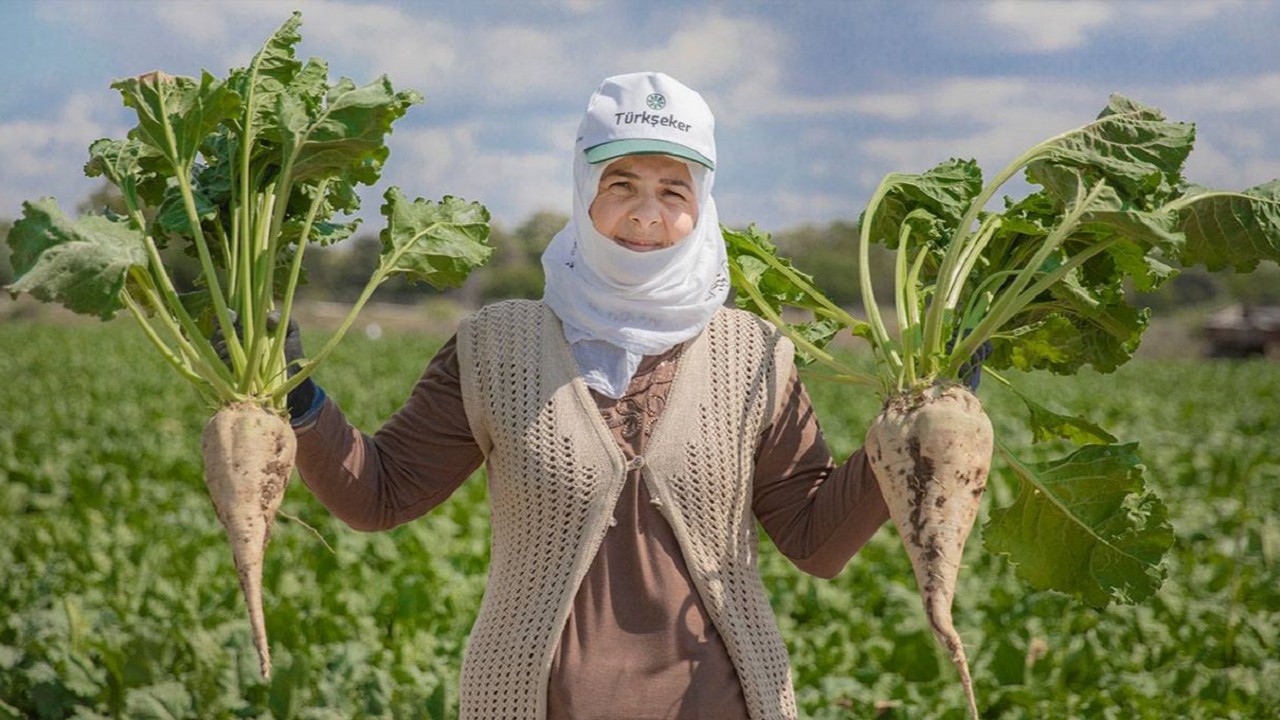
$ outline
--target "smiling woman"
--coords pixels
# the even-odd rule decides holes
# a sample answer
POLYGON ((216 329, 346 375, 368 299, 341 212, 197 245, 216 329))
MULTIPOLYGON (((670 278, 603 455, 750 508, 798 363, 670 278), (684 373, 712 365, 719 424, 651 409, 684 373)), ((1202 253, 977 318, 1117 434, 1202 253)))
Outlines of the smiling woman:
POLYGON ((575 143, 573 212, 542 256, 547 282, 543 301, 505 301, 479 309, 431 361, 405 406, 370 437, 349 424, 331 397, 295 420, 301 476, 319 500, 356 529, 380 530, 413 520, 445 502, 482 463, 487 470, 492 536, 486 593, 469 638, 460 678, 460 717, 782 719, 797 717, 788 656, 757 568, 758 525, 799 569, 823 577, 833 577, 889 517, 864 452, 834 462, 794 367, 794 346, 773 327, 744 311, 724 307, 728 294, 727 254, 712 194, 716 159, 712 114, 700 95, 667 75, 649 72, 608 77, 591 97, 575 143))
POLYGON ((697 201, 689 168, 685 163, 668 155, 629 155, 611 163, 602 174, 595 199, 591 203, 589 213, 596 231, 627 249, 642 252, 670 247, 686 237, 694 228, 697 217, 697 201))
POLYGON ((695 336, 727 298, 728 280, 725 247, 713 194, 716 158, 714 117, 703 98, 688 87, 661 73, 637 73, 609 78, 592 98, 579 128, 574 164, 574 197, 570 222, 552 239, 541 261, 547 279, 543 301, 557 313, 586 384, 612 398, 621 397, 643 356, 660 353, 695 336))

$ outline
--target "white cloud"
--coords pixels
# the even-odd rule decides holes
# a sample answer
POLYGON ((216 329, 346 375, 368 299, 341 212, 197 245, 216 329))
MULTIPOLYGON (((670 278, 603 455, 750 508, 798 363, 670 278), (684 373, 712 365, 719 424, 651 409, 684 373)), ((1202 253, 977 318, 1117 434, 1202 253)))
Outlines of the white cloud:
POLYGON ((1147 0, 1140 2, 1127 2, 1118 4, 1120 19, 1137 31, 1145 31, 1157 36, 1178 34, 1204 24, 1218 16, 1229 13, 1234 14, 1252 4, 1258 4, 1249 0, 1201 0, 1194 2, 1170 2, 1166 0, 1147 0))
MULTIPOLYGON (((379 72, 403 71, 417 64, 441 69, 452 61, 456 34, 447 24, 419 18, 392 4, 356 4, 334 0, 314 0, 298 7, 302 14, 302 49, 309 48, 326 58, 361 59, 379 72)), ((174 40, 190 48, 217 49, 230 66, 243 66, 260 47, 263 40, 286 21, 294 6, 269 2, 207 3, 192 2, 167 2, 152 6, 146 18, 157 23, 158 37, 174 40)))
MULTIPOLYGON (((325 0, 301 5, 302 16, 300 56, 318 55, 330 63, 333 74, 351 76, 360 83, 378 74, 387 74, 399 85, 408 86, 424 78, 450 74, 457 60, 461 34, 447 23, 415 16, 398 6, 383 4, 355 4, 325 0)), ((196 47, 217 50, 225 68, 245 66, 269 34, 287 19, 291 7, 270 3, 166 3, 156 8, 155 19, 161 24, 160 33, 178 37, 196 47)))
POLYGON ((664 43, 623 54, 619 61, 622 67, 633 69, 645 68, 667 72, 702 93, 713 106, 720 126, 731 126, 762 114, 770 114, 786 107, 786 100, 779 91, 779 78, 785 41, 776 30, 761 19, 748 16, 730 16, 718 10, 691 10, 678 22, 678 27, 664 43))
POLYGON ((975 158, 989 172, 994 172, 1040 140, 1090 121, 1106 101, 1108 93, 1077 84, 1040 82, 1027 78, 958 77, 919 87, 915 92, 879 93, 858 97, 855 104, 860 113, 892 122, 882 134, 866 136, 857 149, 864 162, 876 168, 875 180, 890 170, 921 171, 951 157, 975 158))
POLYGON ((16 213, 18 202, 48 195, 57 197, 69 210, 86 194, 104 181, 84 177, 81 170, 88 157, 88 145, 101 137, 123 135, 124 128, 111 125, 107 119, 118 117, 118 111, 99 94, 76 93, 65 100, 54 117, 37 119, 22 119, 0 123, 0 157, 4 158, 3 168, 0 172, 0 197, 4 202, 0 216, 16 213))
POLYGON ((962 76, 947 79, 908 91, 863 94, 851 99, 850 104, 857 113, 894 121, 907 121, 929 118, 935 120, 967 120, 991 122, 994 115, 1016 111, 1030 103, 1055 105, 1072 104, 1086 94, 1078 88, 1053 87, 1050 91, 1044 84, 1026 77, 990 77, 962 76))
POLYGON ((398 87, 412 87, 426 94, 429 104, 438 101, 452 106, 465 104, 474 108, 513 108, 574 86, 577 74, 571 44, 565 41, 565 35, 531 26, 499 25, 477 29, 404 12, 400 8, 329 3, 304 15, 304 46, 319 50, 336 67, 364 66, 369 74, 387 74, 398 87))
POLYGON ((110 47, 114 73, 119 75, 151 69, 162 69, 177 74, 194 74, 202 67, 220 76, 228 67, 245 65, 264 39, 284 21, 292 8, 268 3, 99 3, 71 2, 41 4, 40 13, 48 25, 72 27, 74 35, 110 47))
MULTIPOLYGON (((331 76, 347 75, 360 84, 386 73, 398 87, 418 89, 432 100, 464 97, 476 105, 509 107, 574 85, 579 58, 572 57, 573 46, 564 31, 510 24, 472 28, 409 4, 357 4, 332 0, 316 0, 302 5, 302 41, 296 49, 300 58, 319 56, 329 62, 331 76)), ((179 58, 172 71, 192 74, 201 66, 220 76, 228 68, 245 66, 264 40, 287 19, 290 6, 267 2, 208 3, 174 2, 132 7, 138 11, 121 20, 112 16, 117 6, 105 4, 78 4, 57 22, 71 23, 86 35, 98 36, 110 26, 114 43, 123 53, 147 57, 128 65, 153 64, 167 58, 179 58)))
POLYGON ((568 148, 546 147, 516 152, 495 150, 478 141, 479 129, 474 123, 461 123, 450 127, 419 129, 397 132, 397 146, 388 169, 388 183, 401 185, 407 195, 435 198, 447 193, 486 204, 495 220, 514 225, 534 212, 545 210, 568 212, 570 193, 570 170, 567 162, 568 148))
MULTIPOLYGON (((1179 2, 1163 0, 994 0, 979 4, 978 18, 996 32, 995 46, 1001 50, 1040 54, 1061 53, 1084 48, 1102 33, 1127 38, 1130 43, 1150 38, 1169 39, 1196 30, 1218 17, 1229 16, 1262 4, 1245 0, 1203 0, 1179 2)), ((976 3, 938 3, 945 27, 967 16, 976 3)))
POLYGON ((467 69, 459 74, 460 91, 485 97, 487 105, 511 107, 563 95, 569 90, 577 87, 583 69, 581 59, 574 56, 572 41, 552 31, 526 26, 498 26, 477 34, 466 53, 467 69))
POLYGON ((105 128, 95 116, 95 98, 86 94, 75 94, 65 100, 57 117, 50 120, 18 120, 0 125, 0 152, 4 157, 8 171, 20 176, 35 177, 47 168, 49 159, 70 154, 80 154, 82 161, 88 144, 102 135, 105 128))
POLYGON ((893 93, 869 93, 861 95, 854 100, 853 109, 860 114, 892 121, 900 121, 918 117, 922 112, 922 99, 919 95, 897 92, 893 93))
POLYGON ((1280 111, 1280 72, 1260 75, 1216 78, 1203 82, 1179 83, 1164 87, 1153 87, 1148 89, 1153 98, 1150 102, 1168 108, 1197 108, 1213 114, 1227 114, 1266 111, 1272 112, 1280 111))
POLYGON ((1040 0, 1032 3, 1022 0, 998 0, 994 2, 980 4, 981 14, 990 23, 1002 31, 1000 37, 1004 47, 1031 52, 1057 52, 1078 47, 1086 43, 1090 31, 1104 26, 1114 18, 1116 10, 1112 4, 1093 0, 1040 0))
POLYGON ((246 23, 258 24, 272 17, 278 25, 288 16, 283 7, 272 11, 268 6, 252 3, 234 3, 220 7, 212 3, 165 3, 151 7, 151 19, 157 22, 162 33, 156 38, 177 42, 188 46, 228 48, 242 42, 254 42, 262 38, 249 39, 243 31, 246 23))
POLYGON ((562 5, 569 10, 576 13, 587 13, 596 10, 606 3, 609 0, 562 0, 562 5))

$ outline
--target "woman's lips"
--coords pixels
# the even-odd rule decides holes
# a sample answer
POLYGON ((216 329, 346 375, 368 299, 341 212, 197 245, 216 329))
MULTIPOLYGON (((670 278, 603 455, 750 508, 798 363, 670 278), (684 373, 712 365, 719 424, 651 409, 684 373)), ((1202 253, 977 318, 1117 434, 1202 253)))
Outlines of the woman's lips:
POLYGON ((641 252, 650 251, 658 248, 657 244, 638 242, 616 237, 612 239, 618 244, 630 250, 641 252))

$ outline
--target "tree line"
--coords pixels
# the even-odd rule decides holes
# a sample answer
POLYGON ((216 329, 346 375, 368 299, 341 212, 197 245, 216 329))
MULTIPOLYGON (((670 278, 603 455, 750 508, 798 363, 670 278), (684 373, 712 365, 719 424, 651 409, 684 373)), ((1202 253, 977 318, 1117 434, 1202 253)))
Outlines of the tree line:
MULTIPOLYGON (((567 217, 558 213, 538 212, 511 228, 498 221, 491 225, 490 241, 496 250, 488 264, 474 272, 463 287, 439 292, 428 285, 412 285, 400 279, 390 280, 376 292, 376 301, 411 305, 441 294, 471 308, 495 300, 514 298, 536 299, 542 296, 543 278, 540 255, 553 235, 565 225, 567 217)), ((856 222, 838 220, 825 224, 810 224, 773 233, 780 253, 791 258, 795 266, 813 275, 816 283, 834 302, 857 311, 860 305, 857 277, 856 222)), ((1280 266, 1267 262, 1251 273, 1211 272, 1198 268, 1184 271, 1155 292, 1133 294, 1135 304, 1161 312, 1197 306, 1204 307, 1238 302, 1248 305, 1280 305, 1280 266)), ((377 263, 380 242, 375 232, 357 232, 354 237, 333 246, 309 248, 304 263, 307 283, 297 293, 300 300, 354 303, 377 263)), ((890 305, 894 260, 892 252, 876 245, 869 256, 873 278, 884 279, 877 286, 877 302, 890 305)), ((175 269, 175 286, 188 290, 200 274, 197 259, 174 244, 161 250, 175 269)), ((79 212, 123 209, 118 190, 106 184, 77 206, 79 212)), ((14 280, 7 242, 0 254, 0 287, 14 280)), ((6 237, 13 220, 0 218, 0 237, 6 237)))
MULTIPOLYGON (((540 255, 553 235, 567 223, 566 215, 540 211, 511 229, 497 222, 492 226, 490 242, 496 248, 489 265, 476 270, 463 288, 443 292, 467 307, 508 298, 541 298, 544 279, 540 255)), ((856 246, 857 226, 853 221, 837 220, 826 224, 801 226, 773 234, 780 253, 791 258, 795 266, 812 275, 817 286, 842 307, 861 309, 856 246)), ((1155 292, 1142 293, 1129 289, 1134 304, 1162 313, 1185 308, 1217 306, 1237 302, 1249 305, 1280 305, 1280 265, 1265 263, 1252 273, 1211 272, 1199 267, 1183 271, 1155 292)), ((307 298, 349 303, 356 298, 376 261, 379 241, 372 234, 356 237, 341 246, 315 251, 310 257, 307 298)), ((895 257, 891 251, 875 245, 868 254, 879 304, 891 305, 895 257)), ((426 286, 413 287, 399 280, 378 290, 383 301, 409 304, 440 292, 426 286)))

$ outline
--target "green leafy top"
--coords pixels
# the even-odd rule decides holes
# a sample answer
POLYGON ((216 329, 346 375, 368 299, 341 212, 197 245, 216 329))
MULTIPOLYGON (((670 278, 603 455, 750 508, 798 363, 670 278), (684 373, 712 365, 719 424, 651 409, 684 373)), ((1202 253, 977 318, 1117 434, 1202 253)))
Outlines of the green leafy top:
MULTIPOLYGON (((154 72, 112 83, 138 121, 124 139, 103 139, 92 143, 84 174, 103 177, 121 189, 127 216, 102 215, 71 220, 49 199, 28 203, 10 235, 16 281, 9 289, 107 318, 124 308, 130 310, 173 366, 218 404, 254 397, 279 410, 286 392, 307 377, 338 340, 377 286, 393 273, 443 286, 455 286, 489 257, 487 214, 482 206, 450 197, 432 210, 430 223, 384 249, 383 261, 350 316, 327 346, 289 378, 283 369, 283 334, 268 328, 267 314, 280 309, 285 328, 308 244, 337 242, 354 232, 358 221, 338 218, 359 210, 358 186, 377 183, 389 152, 385 141, 394 123, 423 98, 415 91, 397 91, 384 76, 362 87, 344 77, 330 84, 325 61, 295 59, 301 16, 296 12, 266 42, 247 67, 232 70, 224 80, 203 71, 199 79, 154 72), (178 296, 157 251, 175 239, 201 261, 201 286, 195 294, 178 296), (228 340, 231 367, 219 360, 207 339, 215 325, 228 340), (239 335, 231 328, 238 317, 239 335)), ((423 212, 393 187, 382 210, 394 226, 423 212)))
MULTIPOLYGON (((756 229, 725 232, 738 304, 774 321, 796 344, 799 361, 825 365, 829 379, 871 385, 886 397, 957 380, 978 347, 989 340, 994 350, 983 366, 998 382, 1013 387, 998 371, 1006 369, 1072 374, 1086 367, 1110 373, 1133 357, 1149 315, 1127 302, 1125 285, 1151 291, 1189 265, 1250 270, 1263 259, 1280 260, 1280 180, 1237 192, 1212 190, 1186 182, 1181 173, 1196 134, 1192 125, 1167 121, 1158 109, 1115 95, 1094 121, 1033 146, 985 183, 976 162, 952 159, 920 174, 893 173, 884 178, 861 215, 858 243, 860 292, 867 318, 859 321, 835 306, 756 229), (894 287, 896 331, 891 333, 877 305, 867 256, 873 242, 896 252, 894 287), (854 368, 824 350, 828 341, 845 331, 869 341, 876 363, 873 373, 854 368), (1021 172, 1037 190, 1019 199, 1004 198, 1002 210, 991 209, 998 191, 1021 172), (809 314, 810 320, 796 321, 786 308, 809 314)), ((1065 441, 1081 447, 1064 460, 1040 464, 1019 462, 1003 441, 997 445, 1022 487, 1015 506, 994 511, 985 531, 988 548, 1009 555, 1033 587, 1060 589, 1096 606, 1143 599, 1155 591, 1163 575, 1157 564, 1172 540, 1162 503, 1144 490, 1138 452, 1084 418, 1058 415, 1019 392, 1027 407, 1034 442, 1065 441)))

